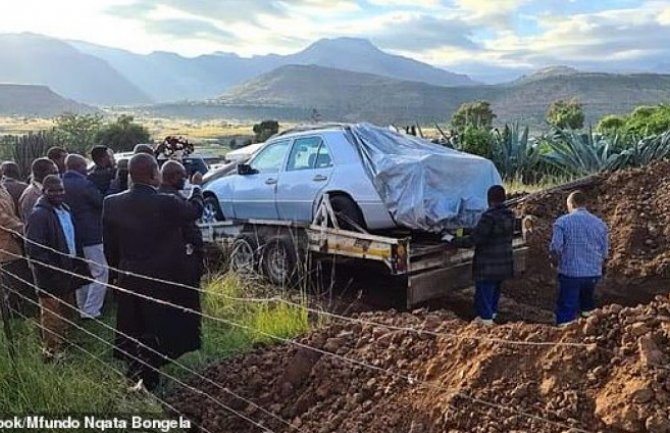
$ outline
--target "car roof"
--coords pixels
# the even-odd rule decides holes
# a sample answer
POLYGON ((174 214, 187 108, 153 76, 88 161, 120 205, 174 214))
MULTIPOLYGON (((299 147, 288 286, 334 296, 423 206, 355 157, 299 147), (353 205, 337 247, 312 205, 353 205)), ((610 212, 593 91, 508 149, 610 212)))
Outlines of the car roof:
POLYGON ((307 132, 321 132, 340 131, 346 129, 352 125, 348 123, 320 123, 318 124, 305 124, 299 125, 276 134, 272 137, 273 139, 279 137, 307 132))

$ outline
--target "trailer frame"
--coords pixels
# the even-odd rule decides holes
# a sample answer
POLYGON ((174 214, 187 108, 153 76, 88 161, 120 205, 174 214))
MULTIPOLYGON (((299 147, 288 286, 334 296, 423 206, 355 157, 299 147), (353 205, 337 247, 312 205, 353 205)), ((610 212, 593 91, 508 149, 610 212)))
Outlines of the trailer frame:
MULTIPOLYGON (((359 231, 345 230, 340 227, 337 216, 330 205, 329 196, 325 194, 318 207, 313 220, 310 224, 300 224, 290 221, 268 220, 231 220, 213 223, 200 224, 205 243, 228 251, 231 255, 236 253, 234 246, 237 240, 254 235, 258 240, 257 251, 259 258, 263 258, 263 240, 280 235, 292 240, 296 248, 296 255, 306 254, 312 259, 331 257, 341 257, 367 263, 375 262, 384 265, 389 275, 404 280, 407 309, 441 296, 450 291, 459 290, 472 285, 471 274, 472 259, 475 252, 471 249, 455 249, 447 243, 433 239, 429 241, 414 239, 406 234, 394 235, 372 235, 352 221, 346 221, 359 231)), ((515 270, 516 275, 525 271, 527 250, 524 233, 519 232, 513 243, 515 270)))

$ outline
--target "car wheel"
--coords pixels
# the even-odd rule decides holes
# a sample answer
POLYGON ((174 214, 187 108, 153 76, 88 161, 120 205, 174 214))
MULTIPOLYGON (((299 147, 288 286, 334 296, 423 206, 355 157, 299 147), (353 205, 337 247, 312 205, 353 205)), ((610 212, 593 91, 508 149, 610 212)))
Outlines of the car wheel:
POLYGON ((270 239, 262 248, 261 265, 264 273, 270 282, 279 286, 287 286, 296 281, 298 270, 298 251, 293 241, 287 236, 277 236, 270 239))
POLYGON ((225 219, 220 207, 219 203, 216 197, 207 195, 204 200, 204 205, 203 214, 201 218, 203 223, 211 223, 219 221, 223 221, 225 219))
POLYGON ((330 196, 330 201, 340 227, 345 230, 358 231, 355 225, 365 229, 366 227, 364 218, 360 209, 354 201, 348 197, 343 195, 330 196))
POLYGON ((248 275, 254 273, 257 267, 258 259, 259 244, 253 235, 241 234, 233 242, 230 260, 230 267, 231 271, 241 274, 248 275))

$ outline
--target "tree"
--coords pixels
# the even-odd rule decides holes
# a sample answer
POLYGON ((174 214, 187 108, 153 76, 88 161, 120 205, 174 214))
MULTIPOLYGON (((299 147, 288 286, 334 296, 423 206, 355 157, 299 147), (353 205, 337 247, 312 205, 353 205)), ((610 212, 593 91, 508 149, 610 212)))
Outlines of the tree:
POLYGON ((261 123, 253 125, 253 131, 255 135, 254 141, 258 143, 265 141, 273 135, 277 133, 279 129, 279 125, 278 121, 274 120, 263 120, 261 123))
POLYGON ((55 138, 64 144, 68 150, 83 153, 85 153, 96 144, 96 137, 102 126, 102 116, 98 114, 86 114, 80 115, 72 113, 65 113, 53 119, 55 123, 54 131, 55 138))
POLYGON ((584 124, 584 118, 583 105, 576 99, 574 98, 570 100, 557 100, 551 103, 546 115, 546 119, 548 123, 559 129, 581 129, 584 124))
POLYGON ((475 101, 471 102, 463 103, 452 117, 451 123, 453 127, 460 131, 464 130, 468 127, 474 127, 476 128, 491 129, 493 121, 496 116, 492 110, 489 102, 485 101, 475 101))
POLYGON ((101 145, 107 146, 117 152, 132 151, 136 144, 149 142, 151 137, 147 128, 135 122, 133 117, 128 115, 120 115, 116 121, 108 124, 101 128, 96 136, 97 143, 101 145))
POLYGON ((597 131, 603 134, 608 134, 613 135, 624 128, 627 121, 626 117, 617 115, 608 115, 601 118, 596 127, 597 131))
POLYGON ((467 126, 460 138, 460 149, 465 152, 491 159, 493 156, 493 137, 490 130, 473 126, 467 126))
POLYGON ((641 136, 656 135, 670 130, 670 105, 661 104, 656 106, 640 106, 635 109, 627 119, 625 127, 626 131, 641 136))

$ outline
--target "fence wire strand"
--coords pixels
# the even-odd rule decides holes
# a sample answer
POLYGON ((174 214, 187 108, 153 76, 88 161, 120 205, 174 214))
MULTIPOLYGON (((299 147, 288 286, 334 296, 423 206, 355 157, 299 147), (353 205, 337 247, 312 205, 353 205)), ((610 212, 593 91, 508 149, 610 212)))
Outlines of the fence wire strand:
MULTIPOLYGON (((245 325, 229 320, 218 317, 189 308, 134 292, 109 283, 106 285, 120 292, 132 295, 148 301, 167 306, 205 318, 264 336, 283 343, 296 346, 358 366, 387 374, 403 380, 411 385, 420 384, 426 387, 444 391, 463 399, 492 408, 506 411, 521 416, 539 421, 565 429, 571 429, 576 432, 585 433, 592 433, 587 430, 577 428, 536 415, 530 413, 487 401, 443 386, 434 382, 425 381, 405 374, 390 370, 318 348, 287 338, 279 336, 245 325)), ((55 266, 25 257, 27 261, 38 264, 41 266, 90 281, 95 283, 95 279, 79 275, 73 272, 61 269, 55 266)), ((565 418, 545 409, 541 410, 546 413, 553 415, 560 419, 565 418)), ((0 249, 11 256, 21 258, 23 256, 0 249)))
POLYGON ((45 308, 35 301, 13 289, 3 285, 3 287, 23 299, 47 311, 51 314, 106 345, 110 346, 129 358, 142 364, 160 375, 169 379, 187 389, 193 392, 201 395, 209 399, 226 411, 256 426, 265 432, 272 433, 276 432, 259 423, 236 410, 228 406, 209 394, 186 383, 175 377, 153 366, 149 363, 138 356, 133 355, 101 337, 60 314, 52 310, 45 308))
MULTIPOLYGON (((32 322, 37 328, 44 332, 48 332, 66 342, 67 344, 76 348, 101 364, 105 367, 120 375, 122 379, 126 378, 125 374, 112 364, 103 360, 100 356, 93 353, 77 343, 54 331, 45 327, 37 320, 26 315, 15 309, 11 310, 20 316, 25 320, 32 322)), ((193 422, 186 416, 172 405, 158 396, 147 391, 144 393, 149 397, 154 399, 169 409, 193 423, 196 427, 207 433, 213 433, 197 423, 193 422)), ((14 291, 3 284, 2 286, 7 290, 14 291)))
MULTIPOLYGON (((533 341, 519 340, 481 336, 464 336, 448 332, 439 332, 408 327, 401 327, 342 315, 317 309, 275 296, 270 298, 236 297, 216 292, 208 292, 201 288, 136 273, 84 258, 78 258, 86 263, 106 268, 120 274, 186 289, 232 301, 243 303, 281 303, 294 307, 303 308, 310 313, 343 321, 396 331, 413 333, 419 335, 427 335, 449 339, 478 341, 486 343, 536 347, 567 347, 587 349, 591 348, 612 353, 609 349, 601 347, 596 343, 562 342, 533 341)), ((0 225, 0 229, 15 235, 27 242, 49 251, 66 257, 67 254, 29 239, 25 235, 0 225)))

